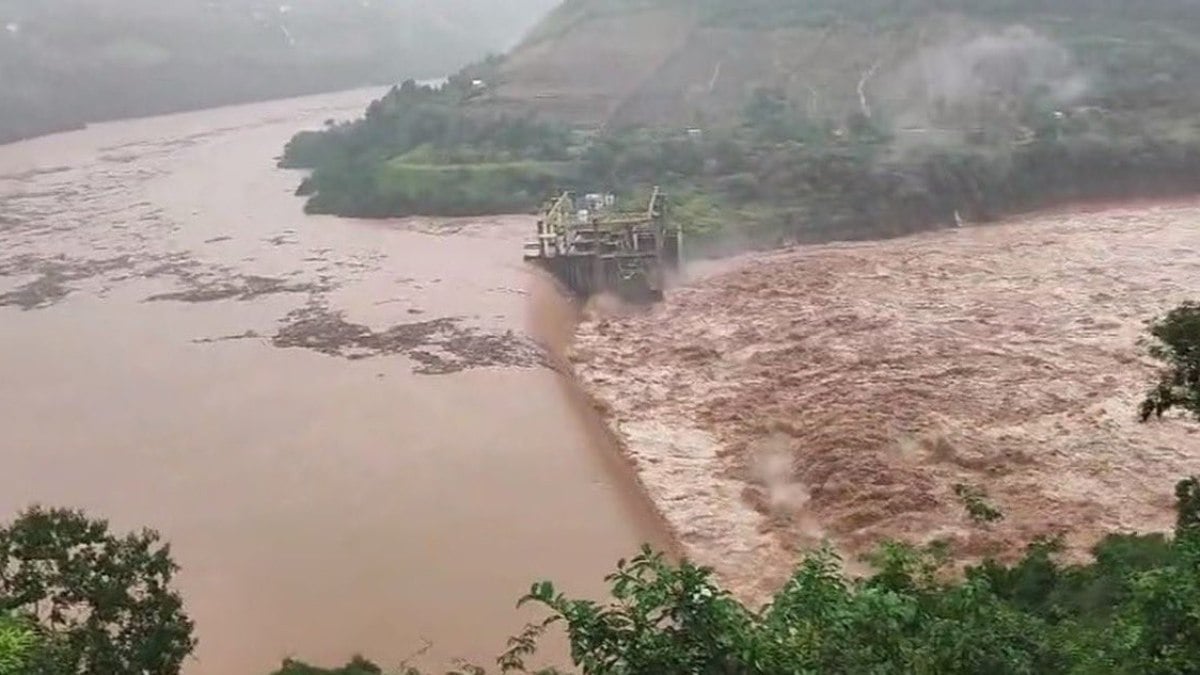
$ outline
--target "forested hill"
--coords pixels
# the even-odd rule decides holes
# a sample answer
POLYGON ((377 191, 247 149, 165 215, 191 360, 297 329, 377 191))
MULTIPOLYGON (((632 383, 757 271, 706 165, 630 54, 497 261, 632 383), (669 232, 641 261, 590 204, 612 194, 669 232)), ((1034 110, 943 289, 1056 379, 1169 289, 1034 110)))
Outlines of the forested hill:
POLYGON ((305 186, 310 210, 358 215, 459 214, 532 209, 555 188, 606 189, 629 195, 653 183, 667 187, 676 199, 676 216, 695 234, 769 242, 894 234, 962 219, 970 221, 1076 199, 1200 191, 1200 0, 815 0, 567 0, 550 13, 506 56, 467 68, 441 92, 412 87, 395 90, 372 106, 362 121, 296 137, 285 157, 285 165, 317 170, 305 186))
POLYGON ((503 50, 514 44, 554 0, 187 0, 5 0, 0 3, 0 142, 108 119, 166 112, 420 78, 439 78, 488 53, 503 50))

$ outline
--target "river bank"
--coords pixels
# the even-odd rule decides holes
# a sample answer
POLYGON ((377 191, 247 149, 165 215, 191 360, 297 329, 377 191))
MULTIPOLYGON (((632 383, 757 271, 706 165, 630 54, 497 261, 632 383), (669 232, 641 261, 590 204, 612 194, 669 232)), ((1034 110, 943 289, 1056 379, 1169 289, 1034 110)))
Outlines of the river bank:
POLYGON ((678 288, 660 305, 643 312, 596 312, 579 326, 571 355, 574 371, 616 434, 646 488, 689 556, 716 569, 728 585, 746 598, 762 599, 777 588, 801 553, 828 540, 852 561, 886 537, 918 542, 945 539, 959 560, 1016 553, 1036 536, 1062 533, 1070 551, 1078 555, 1108 531, 1165 531, 1172 525, 1172 485, 1195 469, 1200 447, 1195 424, 1137 424, 1137 404, 1155 372, 1138 345, 1145 320, 1200 292, 1199 203, 1176 202, 1046 214, 886 241, 810 246, 745 257, 734 267, 678 288), (985 488, 1006 519, 989 528, 972 527, 952 489, 959 483, 985 488))

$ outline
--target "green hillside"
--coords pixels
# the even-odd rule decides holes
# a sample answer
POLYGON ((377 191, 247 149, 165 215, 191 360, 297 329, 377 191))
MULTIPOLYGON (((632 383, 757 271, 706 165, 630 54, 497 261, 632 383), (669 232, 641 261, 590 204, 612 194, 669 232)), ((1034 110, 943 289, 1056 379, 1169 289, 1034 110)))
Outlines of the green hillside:
MULTIPOLYGON (((554 186, 634 192, 650 183, 668 186, 693 231, 761 242, 899 233, 962 219, 979 219, 1065 200, 1188 192, 1200 187, 1200 4, 1192 0, 1151 0, 1135 5, 1107 0, 804 0, 568 0, 548 15, 508 56, 466 70, 441 92, 394 92, 364 120, 317 135, 335 161, 307 161, 293 148, 285 161, 292 166, 314 168, 312 210, 367 215, 445 212, 445 199, 395 199, 374 177, 387 160, 416 147, 401 140, 422 124, 413 111, 437 106, 441 120, 423 140, 450 154, 496 138, 460 135, 458 128, 489 126, 506 137, 503 160, 572 162, 554 186), (531 135, 525 145, 501 129, 514 120, 531 135), (336 198, 352 183, 357 191, 355 199, 336 198), (364 180, 344 181, 347 166, 364 180)), ((466 213, 513 207, 515 200, 474 199, 466 213)), ((498 161, 486 151, 476 161, 498 161)))

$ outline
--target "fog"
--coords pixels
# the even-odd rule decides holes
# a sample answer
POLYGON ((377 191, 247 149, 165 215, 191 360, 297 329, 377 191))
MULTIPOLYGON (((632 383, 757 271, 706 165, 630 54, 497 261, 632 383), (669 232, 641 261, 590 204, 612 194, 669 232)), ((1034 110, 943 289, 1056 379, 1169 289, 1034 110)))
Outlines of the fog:
POLYGON ((556 0, 168 0, 4 0, 0 10, 0 142, 79 126, 87 122, 393 82, 410 77, 440 77, 490 52, 502 51, 514 43, 556 0))
POLYGON ((901 127, 958 127, 1015 125, 1019 107, 1031 101, 1057 106, 1073 104, 1088 92, 1090 81, 1067 49, 1035 29, 1022 25, 1011 25, 1001 30, 983 33, 950 35, 920 52, 900 69, 885 87, 884 96, 892 100, 896 120, 901 127))

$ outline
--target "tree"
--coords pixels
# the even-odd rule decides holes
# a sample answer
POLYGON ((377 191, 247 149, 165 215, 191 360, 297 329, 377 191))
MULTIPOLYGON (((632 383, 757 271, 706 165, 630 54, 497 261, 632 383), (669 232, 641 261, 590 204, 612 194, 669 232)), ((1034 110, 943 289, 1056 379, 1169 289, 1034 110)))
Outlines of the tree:
MULTIPOLYGON (((357 655, 343 667, 333 669, 318 667, 293 659, 286 659, 279 670, 275 671, 272 675, 424 675, 421 671, 402 663, 396 670, 390 670, 386 671, 376 664, 357 655)), ((459 665, 455 670, 448 671, 444 675, 487 675, 483 668, 464 663, 459 665)), ((559 675, 554 671, 539 671, 536 675, 559 675)))
POLYGON ((110 533, 107 521, 90 519, 81 511, 32 507, 0 531, 0 611, 30 618, 53 642, 53 664, 40 671, 63 675, 144 675, 176 675, 195 646, 192 622, 183 611, 182 600, 171 584, 178 568, 156 532, 148 530, 119 537, 110 533))
POLYGON ((271 675, 381 675, 384 671, 376 664, 361 657, 356 656, 343 667, 336 669, 323 669, 292 659, 285 660, 280 669, 271 675))
POLYGON ((1150 331, 1153 341, 1149 349, 1151 356, 1165 364, 1157 385, 1148 394, 1141 406, 1141 421, 1148 421, 1152 416, 1161 417, 1165 412, 1177 407, 1188 410, 1200 420, 1200 303, 1187 302, 1172 310, 1164 317, 1151 324, 1150 331))

